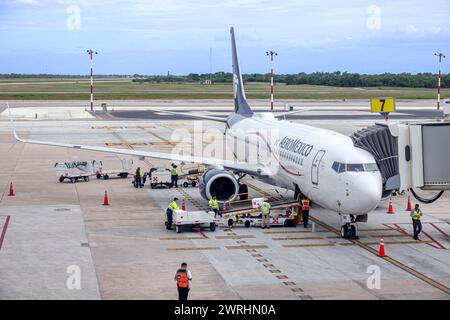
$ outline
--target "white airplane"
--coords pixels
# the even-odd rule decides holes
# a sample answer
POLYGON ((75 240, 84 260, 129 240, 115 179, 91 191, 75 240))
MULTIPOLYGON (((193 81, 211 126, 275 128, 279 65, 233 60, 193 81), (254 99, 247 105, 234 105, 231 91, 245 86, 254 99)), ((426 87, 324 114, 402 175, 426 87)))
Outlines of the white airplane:
MULTIPOLYGON (((20 142, 128 155, 197 163, 206 165, 210 168, 201 176, 200 193, 206 199, 210 199, 214 193, 220 201, 233 198, 239 193, 247 190, 246 185, 240 183, 240 179, 247 174, 256 179, 288 189, 307 198, 321 206, 339 213, 341 224, 341 233, 343 237, 357 237, 357 221, 367 222, 367 216, 379 203, 382 197, 382 178, 374 157, 368 152, 355 146, 350 137, 332 131, 277 119, 298 111, 293 111, 279 114, 265 113, 254 113, 247 102, 239 66, 233 28, 230 29, 231 37, 234 84, 234 99, 235 111, 225 119, 204 115, 190 115, 202 119, 226 122, 225 137, 234 142, 238 149, 249 150, 253 148, 255 161, 249 161, 249 151, 236 154, 237 161, 186 155, 169 154, 147 151, 78 145, 18 138, 12 122, 15 138, 20 142)), ((179 114, 178 112, 163 111, 170 113, 179 114)))

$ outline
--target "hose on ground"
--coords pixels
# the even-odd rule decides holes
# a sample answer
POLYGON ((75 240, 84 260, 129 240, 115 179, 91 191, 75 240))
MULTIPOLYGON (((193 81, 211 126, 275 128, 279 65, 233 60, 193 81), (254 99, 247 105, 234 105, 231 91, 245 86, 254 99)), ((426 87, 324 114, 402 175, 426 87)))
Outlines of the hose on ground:
POLYGON ((416 192, 411 188, 410 190, 414 197, 419 201, 426 204, 429 204, 434 202, 440 198, 444 192, 444 190, 442 190, 436 195, 432 198, 428 199, 426 199, 416 194, 416 192))

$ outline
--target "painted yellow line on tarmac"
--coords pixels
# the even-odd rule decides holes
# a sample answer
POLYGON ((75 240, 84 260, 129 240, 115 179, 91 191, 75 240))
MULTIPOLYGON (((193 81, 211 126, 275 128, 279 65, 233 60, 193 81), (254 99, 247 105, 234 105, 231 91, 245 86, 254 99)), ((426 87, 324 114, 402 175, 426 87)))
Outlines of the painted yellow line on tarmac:
POLYGON ((272 238, 272 240, 280 241, 297 240, 319 240, 324 239, 321 237, 286 237, 282 238, 272 238))
POLYGON ((201 237, 160 237, 159 240, 198 240, 205 239, 207 238, 201 237))
POLYGON ((173 251, 184 251, 201 250, 217 250, 221 248, 219 247, 180 247, 178 248, 166 248, 166 250, 173 251))
POLYGON ((336 245, 334 244, 328 243, 324 244, 326 243, 322 244, 293 244, 283 245, 283 247, 288 248, 294 248, 311 247, 331 247, 336 245))
POLYGON ((380 238, 382 237, 387 238, 404 237, 410 237, 407 235, 399 234, 396 234, 392 235, 370 235, 366 237, 376 238, 380 238))
MULTIPOLYGON (((262 233, 267 234, 290 234, 307 233, 311 233, 311 231, 309 230, 294 230, 292 231, 267 231, 262 233)), ((328 232, 330 231, 324 230, 317 230, 314 232, 328 232)))
POLYGON ((265 249, 269 247, 265 245, 240 245, 238 246, 226 246, 227 249, 265 249))
POLYGON ((228 235, 226 236, 217 236, 214 238, 219 239, 240 239, 251 238, 255 238, 255 236, 253 235, 228 235))

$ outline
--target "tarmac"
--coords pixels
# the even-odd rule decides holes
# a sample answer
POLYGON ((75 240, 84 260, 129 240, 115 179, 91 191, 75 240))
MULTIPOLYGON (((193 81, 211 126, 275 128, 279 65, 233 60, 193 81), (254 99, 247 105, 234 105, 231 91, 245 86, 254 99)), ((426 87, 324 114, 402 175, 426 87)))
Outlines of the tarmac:
MULTIPOLYGON (((7 113, 3 111, 0 115, 0 293, 0 299, 177 299, 176 285, 173 278, 180 263, 187 262, 194 278, 191 284, 190 299, 294 299, 305 300, 328 299, 449 299, 450 275, 450 196, 446 193, 434 204, 422 204, 424 231, 419 242, 412 240, 410 218, 406 208, 406 194, 393 197, 394 214, 387 214, 387 203, 383 202, 369 217, 368 223, 359 224, 361 238, 357 241, 341 239, 336 233, 339 227, 337 213, 312 205, 310 226, 306 229, 299 225, 295 228, 273 227, 269 230, 239 227, 228 229, 224 225, 214 232, 187 230, 179 234, 164 228, 164 210, 171 197, 186 197, 188 208, 204 209, 206 202, 200 196, 197 188, 150 189, 148 185, 141 189, 132 188, 131 179, 92 180, 88 182, 59 183, 54 171, 54 163, 63 161, 99 159, 110 169, 120 167, 120 156, 89 151, 25 144, 14 141, 7 113), (372 270, 379 270, 380 288, 370 287, 372 270), (377 256, 379 240, 382 236, 385 242, 387 258, 377 256), (80 288, 73 286, 74 269, 79 271, 80 288), (110 206, 102 206, 105 190, 109 197, 110 206), (14 187, 15 196, 8 196, 11 181, 14 187)), ((84 110, 86 102, 28 102, 10 102, 18 132, 21 136, 39 140, 171 152, 174 131, 186 128, 196 139, 207 143, 207 138, 194 131, 186 120, 162 113, 160 118, 149 117, 142 119, 109 113, 90 113, 84 110), (36 109, 41 111, 35 119, 36 109)), ((330 118, 297 120, 348 134, 376 122, 385 120, 358 116, 343 123, 330 118)), ((194 110, 192 101, 154 101, 150 104, 117 101, 107 103, 130 112, 146 110, 171 104, 174 109, 194 110)), ((425 104, 423 117, 430 117, 432 101, 405 101, 397 104, 400 114, 418 114, 421 104, 425 104)), ((367 102, 363 101, 337 102, 338 112, 357 115, 367 102)), ((212 106, 226 110, 229 101, 203 101, 198 110, 213 115, 212 106)), ((132 165, 147 169, 154 166, 169 165, 168 161, 135 158, 132 165)), ((265 190, 273 187, 246 177, 251 190, 265 190)), ((326 111, 334 102, 308 102, 320 106, 329 118, 330 111, 326 111)), ((223 124, 206 120, 205 127, 223 130, 223 124)), ((250 102, 262 110, 264 106, 261 101, 250 102)), ((280 193, 288 198, 293 195, 280 188, 280 193)), ((276 107, 283 110, 284 102, 280 102, 276 107)), ((289 102, 300 105, 303 101, 289 102)))

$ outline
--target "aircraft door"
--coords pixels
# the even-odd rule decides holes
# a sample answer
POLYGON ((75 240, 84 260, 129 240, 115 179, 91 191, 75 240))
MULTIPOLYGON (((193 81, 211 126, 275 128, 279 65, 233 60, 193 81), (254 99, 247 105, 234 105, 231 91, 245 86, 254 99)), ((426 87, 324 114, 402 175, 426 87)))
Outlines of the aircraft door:
POLYGON ((312 163, 311 180, 312 184, 317 186, 319 182, 318 176, 319 178, 319 166, 322 159, 325 153, 325 151, 323 150, 319 150, 316 154, 314 158, 312 163))

